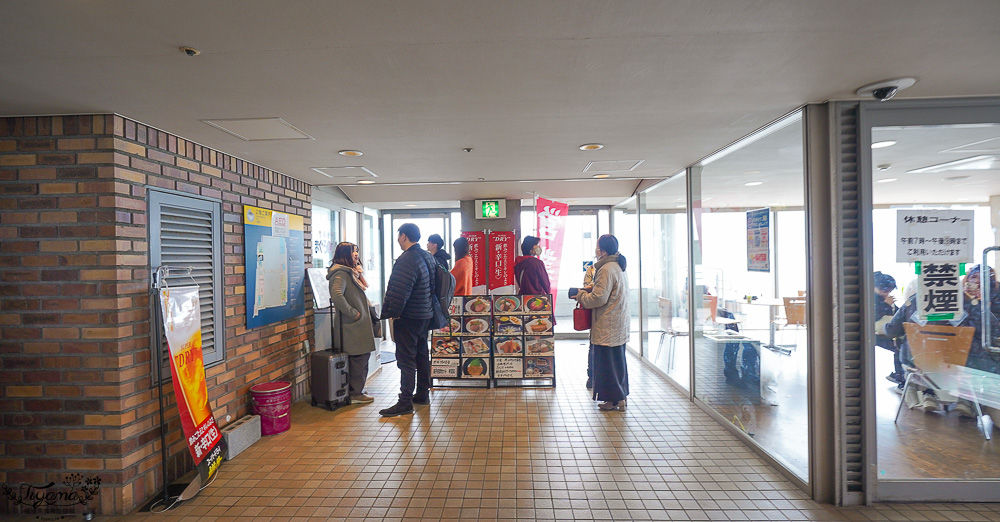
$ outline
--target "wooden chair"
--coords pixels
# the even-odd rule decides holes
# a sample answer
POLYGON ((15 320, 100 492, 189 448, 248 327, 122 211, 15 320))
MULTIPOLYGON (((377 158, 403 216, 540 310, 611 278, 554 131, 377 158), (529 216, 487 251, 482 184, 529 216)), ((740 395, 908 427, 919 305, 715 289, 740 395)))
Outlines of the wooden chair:
POLYGON ((673 368, 676 341, 676 337, 684 336, 688 336, 689 332, 685 330, 677 330, 673 328, 673 323, 672 304, 671 300, 664 297, 658 297, 658 306, 662 331, 657 350, 652 360, 655 362, 658 358, 663 343, 664 337, 669 337, 670 341, 668 348, 668 371, 673 368))
POLYGON ((708 314, 713 324, 725 326, 725 325, 738 324, 739 320, 722 317, 722 318, 718 317, 718 296, 706 295, 703 298, 704 305, 708 310, 708 314))
MULTIPOLYGON (((807 326, 806 314, 807 308, 807 301, 802 295, 795 297, 783 297, 785 317, 784 321, 776 324, 783 330, 793 326, 796 331, 804 328, 807 326)), ((797 343, 780 345, 778 346, 792 350, 797 349, 797 343)))
MULTIPOLYGON (((904 399, 910 386, 915 384, 937 390, 944 390, 953 395, 958 395, 958 375, 966 363, 975 331, 974 327, 957 327, 945 325, 920 325, 908 322, 903 325, 914 366, 903 364, 906 375, 903 392, 904 399)), ((899 414, 905 401, 901 399, 894 422, 898 421, 899 414)))

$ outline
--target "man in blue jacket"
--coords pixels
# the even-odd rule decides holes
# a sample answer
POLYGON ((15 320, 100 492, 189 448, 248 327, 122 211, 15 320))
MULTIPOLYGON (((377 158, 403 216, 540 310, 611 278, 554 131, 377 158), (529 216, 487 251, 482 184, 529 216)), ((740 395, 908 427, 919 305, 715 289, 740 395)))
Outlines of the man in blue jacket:
POLYGON ((396 363, 401 372, 401 390, 397 404, 378 412, 384 416, 389 417, 413 413, 413 404, 429 404, 430 374, 430 365, 428 349, 428 333, 433 316, 430 272, 426 258, 431 257, 421 249, 418 242, 421 238, 419 229, 415 224, 407 223, 399 227, 397 241, 403 252, 396 260, 389 279, 382 309, 382 318, 395 318, 393 329, 393 338, 396 345, 396 363))

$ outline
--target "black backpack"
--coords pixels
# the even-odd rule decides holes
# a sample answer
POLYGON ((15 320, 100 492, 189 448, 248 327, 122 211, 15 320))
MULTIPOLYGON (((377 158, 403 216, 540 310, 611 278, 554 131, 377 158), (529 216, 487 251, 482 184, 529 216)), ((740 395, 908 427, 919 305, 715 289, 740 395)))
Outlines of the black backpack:
POLYGON ((431 328, 436 330, 450 325, 450 316, 449 311, 456 285, 456 280, 450 272, 436 261, 428 252, 421 250, 425 255, 425 264, 430 263, 427 267, 431 278, 431 287, 432 301, 436 302, 437 306, 432 306, 434 316, 431 323, 431 328))

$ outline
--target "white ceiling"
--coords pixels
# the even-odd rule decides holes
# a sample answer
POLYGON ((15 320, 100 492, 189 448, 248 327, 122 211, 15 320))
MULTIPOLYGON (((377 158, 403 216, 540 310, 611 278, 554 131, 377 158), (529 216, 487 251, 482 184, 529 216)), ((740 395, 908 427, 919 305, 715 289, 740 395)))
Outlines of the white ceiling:
POLYGON ((110 1, 62 2, 6 2, 0 22, 0 115, 115 112, 317 185, 332 183, 313 167, 364 166, 390 187, 344 187, 351 199, 384 207, 400 202, 537 194, 566 199, 620 200, 633 194, 637 180, 559 181, 587 179, 589 161, 645 160, 636 170, 612 177, 664 178, 804 103, 850 98, 861 85, 887 78, 913 75, 920 81, 897 97, 1000 95, 1000 2, 992 0, 952 2, 903 0, 863 1, 628 1, 571 0, 476 2, 449 0, 410 2, 372 1, 110 1), (314 140, 244 141, 201 120, 281 118, 314 140), (479 181, 483 184, 405 186, 400 183, 479 181), (582 152, 576 146, 592 141, 606 144, 602 151, 582 152), (341 148, 365 151, 361 159, 338 156, 341 148), (201 56, 187 57, 179 46, 200 48, 201 56))

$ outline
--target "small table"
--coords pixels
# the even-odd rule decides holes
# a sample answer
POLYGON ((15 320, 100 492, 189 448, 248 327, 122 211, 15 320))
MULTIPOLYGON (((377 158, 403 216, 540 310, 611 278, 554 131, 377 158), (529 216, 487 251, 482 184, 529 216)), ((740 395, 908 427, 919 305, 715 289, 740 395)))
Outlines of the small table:
POLYGON ((769 342, 762 347, 787 355, 791 353, 791 349, 786 345, 775 345, 775 339, 776 325, 775 320, 777 307, 783 307, 785 303, 783 299, 771 298, 759 298, 746 304, 757 306, 768 306, 770 315, 769 326, 769 342))

